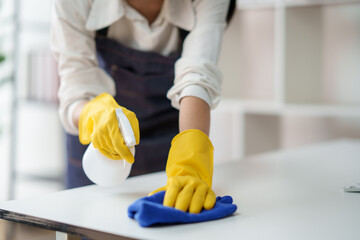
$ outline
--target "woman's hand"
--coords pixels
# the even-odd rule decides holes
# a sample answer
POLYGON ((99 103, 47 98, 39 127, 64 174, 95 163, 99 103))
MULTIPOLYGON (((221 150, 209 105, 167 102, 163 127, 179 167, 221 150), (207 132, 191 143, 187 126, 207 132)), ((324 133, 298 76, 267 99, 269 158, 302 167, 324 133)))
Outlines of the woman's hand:
POLYGON ((166 170, 168 178, 166 186, 160 188, 149 194, 151 195, 160 191, 166 190, 163 204, 184 211, 188 211, 191 213, 199 213, 203 208, 208 209, 212 209, 216 201, 216 196, 211 188, 212 184, 213 164, 213 147, 208 136, 201 131, 196 129, 191 129, 179 133, 172 141, 167 163, 166 170))
POLYGON ((119 106, 111 95, 107 93, 103 93, 87 103, 82 109, 79 120, 79 139, 82 144, 89 144, 91 141, 96 149, 97 148, 102 154, 111 159, 117 160, 124 159, 130 163, 134 163, 134 158, 129 149, 125 144, 123 137, 121 135, 115 111, 117 108, 121 108, 131 124, 136 140, 136 144, 139 144, 140 137, 138 120, 135 114, 123 107, 119 106))

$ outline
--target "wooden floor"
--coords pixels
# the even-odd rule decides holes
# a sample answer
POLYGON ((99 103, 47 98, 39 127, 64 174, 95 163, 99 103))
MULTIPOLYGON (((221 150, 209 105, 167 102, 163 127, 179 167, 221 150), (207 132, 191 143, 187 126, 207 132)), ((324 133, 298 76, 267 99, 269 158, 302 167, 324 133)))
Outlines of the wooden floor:
POLYGON ((22 224, 8 222, 3 220, 0 220, 0 240, 55 240, 55 232, 50 231, 41 229, 34 227, 22 224))

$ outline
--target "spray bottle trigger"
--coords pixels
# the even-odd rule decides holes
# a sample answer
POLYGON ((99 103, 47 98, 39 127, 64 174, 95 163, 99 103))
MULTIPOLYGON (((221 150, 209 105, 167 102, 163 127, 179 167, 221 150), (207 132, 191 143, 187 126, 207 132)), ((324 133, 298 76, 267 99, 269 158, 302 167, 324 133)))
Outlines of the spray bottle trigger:
POLYGON ((115 110, 119 126, 120 131, 123 138, 125 142, 126 146, 128 146, 131 150, 131 147, 135 146, 136 142, 136 141, 133 130, 129 121, 121 108, 119 108, 115 110))

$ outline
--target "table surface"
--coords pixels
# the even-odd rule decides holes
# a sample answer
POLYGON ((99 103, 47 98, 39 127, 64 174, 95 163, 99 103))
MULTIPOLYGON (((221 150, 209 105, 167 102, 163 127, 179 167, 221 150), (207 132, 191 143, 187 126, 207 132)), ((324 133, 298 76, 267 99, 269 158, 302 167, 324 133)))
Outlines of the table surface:
POLYGON ((127 218, 127 208, 132 202, 165 183, 166 179, 165 173, 155 173, 129 179, 117 188, 105 188, 94 185, 21 200, 0 202, 0 218, 24 223, 59 231, 95 236, 103 235, 102 239, 115 239, 117 235, 129 238, 152 239, 218 239, 222 237, 229 239, 349 239, 360 239, 360 194, 343 192, 343 187, 360 183, 360 140, 343 139, 293 150, 274 152, 247 158, 240 161, 215 166, 213 188, 217 195, 231 195, 239 208, 234 215, 220 220, 190 224, 142 228, 134 220, 127 218))

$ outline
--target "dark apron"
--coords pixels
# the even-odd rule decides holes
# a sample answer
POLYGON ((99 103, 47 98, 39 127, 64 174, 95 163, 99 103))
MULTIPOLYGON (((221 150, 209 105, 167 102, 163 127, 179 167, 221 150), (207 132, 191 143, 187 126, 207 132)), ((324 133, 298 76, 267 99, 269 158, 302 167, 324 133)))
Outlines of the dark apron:
MULTIPOLYGON (((123 106, 135 113, 139 121, 140 131, 140 144, 136 146, 135 160, 130 175, 133 176, 165 170, 166 162, 169 149, 172 138, 178 133, 178 111, 171 106, 171 102, 166 96, 167 92, 173 84, 174 76, 174 65, 176 61, 180 56, 180 51, 169 56, 163 56, 157 53, 140 51, 129 48, 107 37, 107 28, 99 31, 96 38, 96 47, 99 66, 103 69, 114 79, 116 86, 116 94, 115 99, 119 105, 123 106)), ((92 183, 86 176, 82 168, 82 157, 87 147, 79 143, 78 136, 67 134, 67 159, 68 157, 66 184, 68 188, 72 188, 87 185, 92 183)), ((187 32, 180 30, 181 46, 187 32)))

